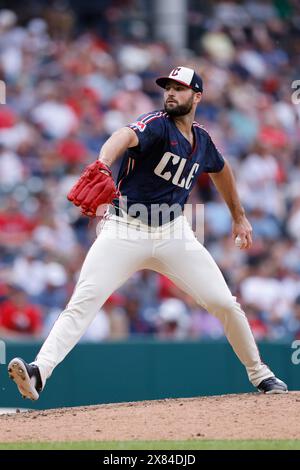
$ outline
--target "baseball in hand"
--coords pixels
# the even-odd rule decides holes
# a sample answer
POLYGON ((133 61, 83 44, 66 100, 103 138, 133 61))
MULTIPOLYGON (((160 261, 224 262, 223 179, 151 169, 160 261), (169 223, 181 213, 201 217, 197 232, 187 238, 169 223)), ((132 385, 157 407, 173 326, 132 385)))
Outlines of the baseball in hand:
POLYGON ((238 236, 236 236, 235 241, 235 246, 240 248, 241 247, 243 243, 241 238, 238 234, 238 236))

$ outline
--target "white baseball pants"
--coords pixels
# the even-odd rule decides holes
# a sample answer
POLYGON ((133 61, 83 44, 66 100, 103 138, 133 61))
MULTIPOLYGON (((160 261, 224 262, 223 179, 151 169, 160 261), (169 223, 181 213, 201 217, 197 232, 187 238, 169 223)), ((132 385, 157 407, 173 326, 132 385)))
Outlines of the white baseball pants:
POLYGON ((170 223, 156 228, 151 228, 129 217, 124 218, 111 215, 104 223, 98 236, 89 251, 83 264, 78 282, 66 309, 61 313, 38 355, 35 362, 40 369, 43 384, 57 366, 77 343, 88 327, 101 307, 112 293, 119 287, 137 270, 150 269, 166 275, 180 288, 191 296, 209 312, 219 318, 223 325, 225 333, 237 356, 246 368, 250 380, 255 387, 263 380, 274 375, 266 365, 261 362, 259 353, 245 314, 230 292, 221 272, 210 254, 196 238, 185 217, 181 216, 170 223))

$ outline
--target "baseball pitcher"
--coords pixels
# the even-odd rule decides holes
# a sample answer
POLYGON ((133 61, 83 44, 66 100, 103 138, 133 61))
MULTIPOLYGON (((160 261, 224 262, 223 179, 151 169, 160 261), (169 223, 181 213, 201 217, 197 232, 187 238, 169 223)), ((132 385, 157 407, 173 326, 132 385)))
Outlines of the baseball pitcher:
POLYGON ((252 243, 252 230, 239 199, 232 171, 228 163, 216 148, 209 134, 194 120, 196 108, 201 101, 203 90, 202 79, 192 68, 176 67, 169 76, 157 78, 156 83, 164 89, 164 109, 146 114, 130 125, 113 133, 103 146, 98 160, 86 168, 79 180, 68 195, 68 199, 81 209, 84 214, 94 218, 104 203, 108 209, 97 231, 98 235, 90 249, 83 264, 80 276, 70 301, 57 320, 34 362, 28 364, 20 358, 11 359, 8 368, 9 374, 24 397, 37 400, 53 370, 77 343, 109 296, 127 280, 136 270, 151 269, 166 276, 222 322, 226 336, 236 354, 246 369, 250 381, 262 393, 286 393, 287 387, 262 361, 244 312, 230 291, 219 268, 207 250, 196 238, 183 212, 184 206, 195 183, 202 172, 208 173, 227 205, 232 215, 232 233, 234 240, 238 237, 240 249, 249 249, 252 243), (122 161, 116 186, 112 178, 110 167, 122 155, 122 161))

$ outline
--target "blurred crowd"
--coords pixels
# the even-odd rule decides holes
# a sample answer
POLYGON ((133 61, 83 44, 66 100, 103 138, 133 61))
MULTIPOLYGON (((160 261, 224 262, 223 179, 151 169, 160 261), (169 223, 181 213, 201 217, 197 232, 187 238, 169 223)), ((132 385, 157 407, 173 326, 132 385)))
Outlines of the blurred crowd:
MULTIPOLYGON (((235 248, 231 238, 231 221, 229 213, 206 175, 201 175, 189 202, 205 204, 205 244, 219 265, 233 293, 242 304, 256 338, 272 340, 300 338, 300 95, 294 82, 300 78, 300 4, 296 0, 270 1, 242 1, 211 2, 210 11, 202 11, 197 2, 191 2, 188 18, 189 48, 176 52, 165 42, 153 38, 146 22, 137 14, 139 2, 126 1, 127 11, 116 1, 105 7, 106 24, 94 29, 76 28, 72 10, 59 8, 21 24, 13 11, 0 9, 0 78, 6 83, 6 104, 0 105, 0 335, 12 339, 45 337, 73 291, 84 257, 95 236, 95 225, 82 216, 66 199, 66 194, 78 177, 83 167, 96 159, 101 146, 113 131, 135 120, 138 115, 162 107, 162 93, 155 83, 156 77, 167 72, 176 65, 194 66, 204 79, 204 94, 196 118, 208 130, 222 153, 230 162, 235 172, 242 201, 254 230, 254 245, 248 253, 235 248)), ((160 338, 186 339, 219 338, 224 335, 220 323, 200 307, 166 278, 153 272, 142 271, 137 273, 107 300, 82 340, 91 341, 126 338, 132 335, 150 335, 160 338)), ((117 174, 119 162, 112 170, 117 174)))

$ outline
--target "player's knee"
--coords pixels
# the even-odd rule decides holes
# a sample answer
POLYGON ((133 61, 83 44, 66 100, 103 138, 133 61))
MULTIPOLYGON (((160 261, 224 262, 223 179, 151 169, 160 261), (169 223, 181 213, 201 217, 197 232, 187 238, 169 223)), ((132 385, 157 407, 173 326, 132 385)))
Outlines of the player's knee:
POLYGON ((228 296, 228 297, 220 299, 215 300, 210 306, 210 311, 216 316, 221 319, 229 315, 244 314, 239 303, 237 302, 235 297, 233 296, 228 296))

